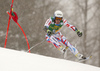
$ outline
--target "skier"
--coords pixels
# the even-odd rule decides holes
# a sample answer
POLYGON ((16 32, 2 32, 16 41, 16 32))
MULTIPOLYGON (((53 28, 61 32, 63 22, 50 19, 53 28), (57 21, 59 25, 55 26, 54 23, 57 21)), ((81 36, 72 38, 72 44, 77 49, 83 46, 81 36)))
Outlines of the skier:
POLYGON ((60 30, 63 25, 64 25, 68 27, 77 33, 77 34, 80 38, 82 36, 82 32, 79 31, 76 27, 72 25, 65 19, 63 19, 63 13, 59 10, 58 10, 54 12, 54 17, 50 17, 49 20, 48 18, 44 26, 44 29, 47 34, 46 35, 46 40, 50 43, 51 43, 60 51, 64 54, 66 51, 66 49, 68 47, 71 52, 79 59, 86 59, 86 57, 79 53, 77 49, 68 42, 65 36, 63 36, 59 30, 60 30), (61 42, 66 46, 66 48, 65 48, 60 45, 60 41, 61 42))

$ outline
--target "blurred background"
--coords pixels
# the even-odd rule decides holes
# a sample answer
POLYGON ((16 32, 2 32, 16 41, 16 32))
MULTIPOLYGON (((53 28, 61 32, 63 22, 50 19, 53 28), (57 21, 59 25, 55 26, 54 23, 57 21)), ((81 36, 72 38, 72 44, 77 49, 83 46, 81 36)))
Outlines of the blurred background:
MULTIPOLYGON (((60 10, 63 12, 65 20, 66 18, 70 23, 71 24, 75 26, 81 31, 83 32, 83 36, 82 37, 78 37, 76 33, 70 29, 65 26, 60 30, 70 43, 78 49, 80 53, 84 54, 86 56, 92 55, 92 59, 85 61, 82 63, 89 64, 95 66, 100 67, 100 0, 15 0, 14 3, 14 10, 17 14, 19 18, 18 21, 19 25, 20 24, 24 31, 27 36, 30 46, 31 47, 35 47, 31 49, 31 53, 33 53, 48 56, 58 58, 65 59, 73 61, 77 61, 77 59, 68 49, 66 58, 64 58, 63 54, 55 48, 52 44, 48 43, 45 39, 45 34, 46 34, 43 30, 44 25, 46 20, 54 14, 54 11, 59 10, 60 10), (35 45, 39 43, 42 43, 36 46, 35 45), (43 41, 45 42, 42 42, 43 41)), ((23 51, 27 52, 28 50, 27 44, 24 36, 22 32, 16 23, 12 20, 11 21, 9 29, 7 44, 6 48, 11 49, 17 50, 19 51, 23 51)), ((8 19, 9 17, 7 13, 5 12, 10 10, 10 5, 12 0, 0 0, 0 47, 4 47, 5 40, 8 23, 8 19)))

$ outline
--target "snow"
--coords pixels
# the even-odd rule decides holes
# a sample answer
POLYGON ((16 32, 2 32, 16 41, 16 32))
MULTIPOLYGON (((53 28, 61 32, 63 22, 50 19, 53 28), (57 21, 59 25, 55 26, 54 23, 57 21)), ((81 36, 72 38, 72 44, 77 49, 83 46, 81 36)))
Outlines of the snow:
POLYGON ((62 59, 60 59, 49 57, 44 56, 30 53, 20 51, 10 50, 12 49, 1 48, 0 46, 0 71, 100 71, 100 68, 98 67, 93 66, 80 63, 66 60, 62 59))

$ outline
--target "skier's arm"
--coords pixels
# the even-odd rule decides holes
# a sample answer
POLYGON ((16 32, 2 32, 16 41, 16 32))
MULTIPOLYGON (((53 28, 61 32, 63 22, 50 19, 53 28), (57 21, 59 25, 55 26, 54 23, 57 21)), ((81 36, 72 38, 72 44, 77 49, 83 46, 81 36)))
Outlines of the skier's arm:
POLYGON ((46 21, 46 22, 43 29, 50 37, 53 33, 54 35, 54 32, 49 30, 48 28, 52 21, 50 18, 46 21))
POLYGON ((74 26, 70 24, 67 20, 63 20, 65 26, 69 27, 71 29, 76 32, 79 37, 83 36, 82 35, 82 32, 79 31, 81 30, 79 30, 74 26))
POLYGON ((52 21, 50 18, 48 19, 47 20, 45 23, 43 30, 46 32, 48 31, 46 30, 50 30, 48 28, 52 21))
POLYGON ((52 21, 50 17, 49 19, 47 19, 44 26, 49 27, 49 25, 50 25, 52 21))
POLYGON ((76 27, 70 24, 67 20, 63 19, 63 21, 64 25, 73 30, 74 32, 76 29, 76 27))

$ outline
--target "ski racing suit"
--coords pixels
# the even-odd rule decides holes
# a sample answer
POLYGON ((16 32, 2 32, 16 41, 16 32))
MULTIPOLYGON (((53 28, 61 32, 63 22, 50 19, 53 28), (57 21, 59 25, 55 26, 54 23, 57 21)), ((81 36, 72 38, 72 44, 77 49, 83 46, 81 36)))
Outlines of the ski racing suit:
POLYGON ((75 26, 72 25, 68 23, 68 21, 64 19, 63 18, 57 26, 55 23, 53 17, 49 17, 51 18, 47 19, 47 21, 46 21, 44 26, 46 27, 51 31, 55 30, 55 34, 54 34, 50 36, 48 36, 48 34, 45 35, 46 39, 48 42, 53 44, 56 48, 62 52, 64 51, 62 50, 66 48, 63 48, 60 44, 61 41, 67 48, 68 46, 68 48, 76 57, 79 53, 78 50, 72 45, 67 41, 66 37, 62 35, 60 31, 59 31, 63 25, 67 26, 68 27, 74 31, 75 31, 75 26))

